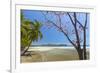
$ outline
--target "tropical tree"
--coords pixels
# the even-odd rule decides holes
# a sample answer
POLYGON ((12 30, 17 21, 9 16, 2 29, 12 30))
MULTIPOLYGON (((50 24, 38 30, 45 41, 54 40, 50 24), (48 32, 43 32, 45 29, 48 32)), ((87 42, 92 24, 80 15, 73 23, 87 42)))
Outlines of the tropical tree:
POLYGON ((27 19, 25 19, 23 13, 21 13, 21 55, 24 55, 28 50, 32 42, 37 41, 43 37, 42 32, 41 33, 40 29, 42 26, 40 22, 36 20, 34 21, 33 22, 27 19))

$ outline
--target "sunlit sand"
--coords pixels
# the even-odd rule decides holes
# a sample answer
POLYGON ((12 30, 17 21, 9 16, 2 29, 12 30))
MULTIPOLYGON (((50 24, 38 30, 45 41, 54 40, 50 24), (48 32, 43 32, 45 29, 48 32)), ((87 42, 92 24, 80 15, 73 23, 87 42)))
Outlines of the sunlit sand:
MULTIPOLYGON (((31 63, 34 62, 32 63, 37 62, 42 62, 55 61, 68 61, 75 60, 79 60, 77 52, 74 48, 70 47, 29 47, 31 48, 27 51, 31 51, 31 56, 21 56, 21 63, 31 63)), ((87 54, 89 60, 89 52, 87 52, 88 56, 87 54)))

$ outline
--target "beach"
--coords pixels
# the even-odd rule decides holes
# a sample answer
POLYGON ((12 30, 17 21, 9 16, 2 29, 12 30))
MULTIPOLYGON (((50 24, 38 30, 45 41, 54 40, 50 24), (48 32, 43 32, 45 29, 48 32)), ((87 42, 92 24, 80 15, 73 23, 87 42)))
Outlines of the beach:
MULTIPOLYGON (((28 63, 37 62, 41 62, 56 61, 66 61, 79 60, 79 58, 77 52, 74 48, 70 47, 30 47, 28 51, 29 51, 31 55, 25 56, 21 56, 21 63, 28 63)), ((87 52, 88 60, 89 58, 89 50, 88 48, 87 52)))

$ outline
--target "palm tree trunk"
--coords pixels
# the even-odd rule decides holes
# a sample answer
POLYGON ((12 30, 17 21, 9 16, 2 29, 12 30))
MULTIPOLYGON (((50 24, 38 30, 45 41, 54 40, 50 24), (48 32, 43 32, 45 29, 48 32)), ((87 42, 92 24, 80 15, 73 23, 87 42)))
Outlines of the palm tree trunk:
POLYGON ((31 40, 26 50, 24 50, 24 52, 20 55, 25 55, 25 54, 28 50, 32 42, 32 40, 31 40))

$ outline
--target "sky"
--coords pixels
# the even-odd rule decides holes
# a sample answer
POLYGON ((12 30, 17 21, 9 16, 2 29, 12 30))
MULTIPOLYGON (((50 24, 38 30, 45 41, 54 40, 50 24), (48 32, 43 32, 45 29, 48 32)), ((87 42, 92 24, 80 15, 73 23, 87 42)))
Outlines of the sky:
MULTIPOLYGON (((51 28, 48 28, 46 24, 48 24, 44 22, 46 22, 44 15, 43 16, 43 12, 45 15, 46 11, 32 10, 22 10, 23 13, 26 20, 27 19, 32 21, 36 20, 40 21, 43 25, 40 30, 41 30, 42 34, 43 32, 43 37, 40 41, 39 39, 38 42, 33 42, 32 45, 34 44, 38 45, 37 44, 39 45, 40 44, 62 44, 71 45, 67 39, 64 35, 63 33, 58 31, 57 28, 56 29, 53 25, 51 28)), ((73 27, 70 20, 68 16, 66 16, 62 15, 61 18, 62 23, 65 25, 66 25, 68 31, 68 32, 72 32, 73 27), (67 23, 68 25, 65 24, 67 23)), ((90 30, 90 26, 89 28, 90 24, 89 18, 91 16, 88 14, 87 24, 87 28, 86 33, 87 31, 86 38, 87 38, 86 41, 87 45, 89 45, 90 37, 90 32, 89 34, 90 30)), ((85 16, 85 14, 83 13, 77 13, 77 16, 78 20, 84 24, 85 16)), ((55 22, 56 22, 57 19, 53 13, 51 11, 51 14, 46 14, 47 18, 55 22)), ((70 37, 73 41, 75 38, 74 34, 69 34, 70 37)), ((84 36, 82 34, 79 36, 84 36)), ((83 39, 83 37, 80 38, 83 39)))

